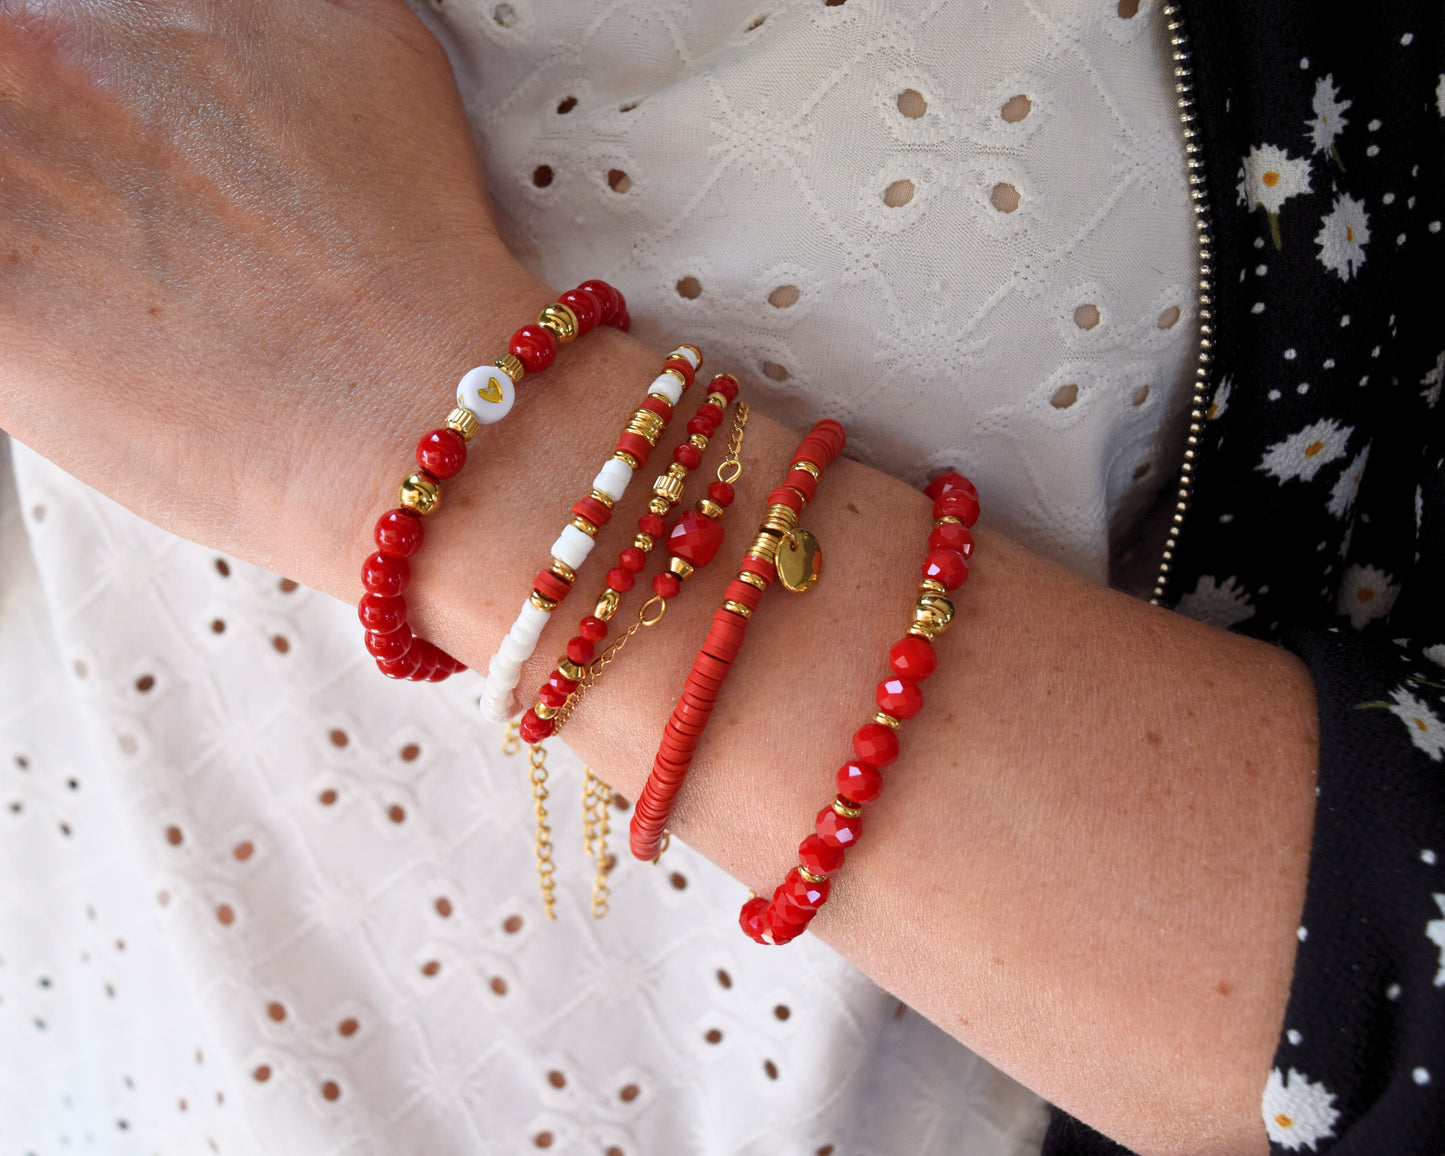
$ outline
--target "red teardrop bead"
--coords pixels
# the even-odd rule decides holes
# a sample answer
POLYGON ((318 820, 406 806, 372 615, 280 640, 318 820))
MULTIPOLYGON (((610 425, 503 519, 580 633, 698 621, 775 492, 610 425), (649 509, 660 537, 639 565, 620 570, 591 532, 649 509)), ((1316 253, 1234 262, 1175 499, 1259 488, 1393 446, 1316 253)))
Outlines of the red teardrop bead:
POLYGON ((675 523, 668 537, 668 547, 670 552, 700 569, 708 565, 716 554, 723 540, 724 532, 720 521, 706 517, 694 509, 688 509, 675 523))

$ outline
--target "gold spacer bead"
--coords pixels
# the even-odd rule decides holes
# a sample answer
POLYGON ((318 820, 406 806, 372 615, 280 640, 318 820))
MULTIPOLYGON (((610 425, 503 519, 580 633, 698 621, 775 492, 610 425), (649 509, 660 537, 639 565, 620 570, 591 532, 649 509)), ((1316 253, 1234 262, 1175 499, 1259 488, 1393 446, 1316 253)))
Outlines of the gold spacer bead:
POLYGON ((548 707, 545 703, 538 701, 533 708, 534 711, 539 718, 548 719, 555 717, 557 713, 557 708, 548 707))
POLYGON ((550 571, 569 585, 575 582, 576 576, 576 571, 565 563, 554 557, 551 562, 550 571))
POLYGON ((570 525, 591 537, 595 538, 600 529, 590 521, 581 515, 575 515, 571 520, 570 525))
POLYGON ((874 721, 883 724, 896 732, 901 729, 901 721, 885 712, 880 710, 874 714, 874 721))
POLYGON ((790 471, 795 470, 801 470, 810 474, 815 480, 819 480, 821 472, 819 468, 812 462, 804 460, 798 460, 791 463, 789 467, 790 471))
POLYGON ((708 444, 708 440, 706 436, 702 434, 692 434, 687 442, 702 451, 707 449, 708 444))
POLYGON ((465 440, 470 441, 479 431, 481 422, 471 410, 464 407, 458 406, 449 413, 445 424, 447 428, 455 432, 465 440))
POLYGON ((579 681, 586 675, 586 669, 564 657, 557 661, 557 670, 565 677, 572 681, 579 681))
POLYGON ((675 504, 681 498, 683 491, 683 481, 669 474, 663 474, 656 479, 653 486, 653 493, 665 499, 671 504, 675 504))
POLYGON ((534 589, 529 596, 530 603, 545 612, 550 613, 556 609, 558 602, 546 597, 534 589))
POLYGON ((689 471, 687 467, 675 461, 670 463, 667 469, 667 474, 681 481, 686 479, 689 471))
POLYGON ((921 638, 931 642, 935 636, 935 631, 916 622, 905 631, 907 635, 921 638))
POLYGON ((728 400, 725 395, 716 392, 707 394, 705 401, 712 404, 717 408, 721 410, 725 410, 728 404, 728 400))
POLYGON ((668 561, 668 570, 681 579, 686 579, 696 570, 693 565, 677 555, 673 555, 668 561))
POLYGON ((811 872, 804 866, 800 864, 796 869, 798 874, 806 881, 814 884, 818 884, 826 881, 826 876, 822 875, 816 875, 811 872))
POLYGON ((861 814, 861 807, 842 795, 838 795, 832 803, 832 808, 838 815, 849 818, 858 818, 861 814))
POLYGON ((919 584, 919 594, 930 594, 947 595, 947 588, 940 582, 935 579, 922 579, 919 584))
POLYGON ((625 450, 616 450, 611 457, 622 462, 632 470, 640 469, 640 464, 634 456, 625 450))
POLYGON ((668 367, 662 370, 662 374, 667 374, 672 376, 686 389, 689 384, 682 372, 674 368, 668 367))
POLYGON ((399 491, 399 505, 424 516, 432 513, 439 507, 441 500, 441 489, 437 482, 419 473, 415 473, 408 476, 401 485, 399 491))
POLYGON ((744 582, 760 590, 766 589, 767 583, 763 577, 751 571, 740 571, 737 576, 739 580, 744 582))
POLYGON ((553 302, 540 311, 537 318, 537 323, 552 332, 559 344, 566 344, 576 339, 580 329, 576 315, 568 306, 559 302, 553 302))
POLYGON ((670 503, 665 498, 659 497, 653 497, 648 504, 648 508, 649 512, 661 516, 666 515, 670 507, 670 503))
POLYGON ((655 541, 652 536, 644 532, 639 532, 634 538, 633 545, 645 553, 650 553, 655 545, 655 541))
POLYGON ((689 343, 685 343, 676 348, 690 350, 694 355, 698 364, 698 369, 700 369, 703 361, 703 356, 701 350, 695 345, 689 343))
POLYGON ((594 609, 594 616, 605 622, 610 621, 619 608, 621 595, 616 591, 609 588, 598 600, 594 609))
POLYGON ((515 384, 519 382, 525 374, 525 367, 519 358, 509 352, 496 359, 495 366, 503 370, 515 384))
POLYGON ((751 608, 740 602, 729 599, 723 603, 724 608, 736 614, 745 619, 750 618, 752 612, 751 608))
POLYGON ((716 519, 720 518, 723 513, 723 508, 717 503, 708 498, 703 498, 698 501, 696 505, 698 512, 709 518, 716 519))
POLYGON ((914 619, 915 625, 928 629, 930 638, 945 631, 951 623, 955 610, 954 606, 948 598, 934 594, 925 594, 917 600, 914 610, 914 619))
POLYGON ((936 519, 936 524, 962 524, 960 519, 958 517, 951 515, 946 515, 936 519))
POLYGON ((609 510, 614 509, 615 501, 612 496, 603 491, 594 488, 589 494, 592 498, 602 503, 609 510))

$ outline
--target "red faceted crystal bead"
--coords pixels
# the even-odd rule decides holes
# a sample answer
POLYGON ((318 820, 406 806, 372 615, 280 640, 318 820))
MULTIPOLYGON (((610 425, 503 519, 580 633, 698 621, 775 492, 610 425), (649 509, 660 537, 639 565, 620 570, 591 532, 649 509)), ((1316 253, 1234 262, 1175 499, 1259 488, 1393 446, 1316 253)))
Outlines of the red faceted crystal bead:
POLYGON ((922 691, 914 681, 896 676, 880 681, 876 689, 876 702, 881 710, 898 719, 911 719, 923 705, 922 691))
POLYGON ((403 593, 409 583, 409 564, 403 559, 379 553, 375 553, 367 558, 363 565, 361 576, 366 591, 385 597, 394 597, 403 593))
POLYGON ((861 817, 851 818, 840 815, 830 806, 823 808, 817 815, 815 823, 815 832, 823 843, 828 846, 845 850, 855 844, 861 833, 861 817))
POLYGON ((735 499, 735 488, 730 484, 719 480, 711 483, 708 488, 708 497, 720 506, 725 507, 729 506, 735 499))
POLYGON ((971 493, 977 498, 977 491, 970 480, 956 470, 949 470, 932 479, 924 489, 924 493, 931 499, 937 499, 941 494, 955 490, 961 490, 971 493))
POLYGON ((661 516, 650 512, 639 518, 638 525, 640 532, 647 534, 655 540, 662 538, 666 529, 664 520, 661 516))
POLYGON ((358 607, 358 617, 369 632, 386 633, 397 630, 406 622, 407 612, 405 601, 400 597, 384 597, 369 593, 361 598, 358 607))
POLYGON ((538 743, 552 734, 555 729, 555 721, 551 719, 543 719, 535 713, 535 709, 528 709, 522 717, 519 726, 520 738, 530 744, 538 743))
POLYGON ((624 568, 635 574, 645 568, 646 562, 646 556, 641 549, 634 546, 625 549, 619 553, 619 564, 624 568))
POLYGON ((976 523, 980 509, 977 495, 956 489, 945 492, 935 499, 933 513, 935 519, 950 516, 958 517, 966 526, 972 527, 976 523))
POLYGON ((884 767, 892 763, 897 757, 899 750, 898 738, 892 729, 884 724, 876 722, 869 722, 858 729, 853 736, 853 750, 860 760, 876 767, 884 767))
POLYGON ((546 328, 538 324, 529 324, 521 327, 513 335, 508 350, 521 361, 528 373, 542 372, 554 363, 558 351, 555 336, 546 328))
POLYGON ((572 692, 578 685, 576 681, 567 678, 554 668, 545 685, 563 692, 564 698, 572 692))
POLYGON ((925 578, 940 582, 947 590, 952 590, 963 584, 968 575, 968 567, 963 555, 958 551, 946 549, 932 549, 926 556, 921 566, 921 572, 925 578))
POLYGON ((583 335, 590 332, 601 320, 603 308, 597 296, 586 289, 580 288, 566 292, 558 298, 559 302, 571 309, 578 322, 578 334, 583 335))
POLYGON ((374 537, 379 552, 390 557, 407 558, 421 546, 423 538, 423 526, 418 517, 400 507, 382 515, 375 524, 374 537))
POLYGON ((689 509, 675 523, 668 537, 668 548, 670 552, 700 569, 706 566, 714 557, 722 542, 724 533, 721 523, 715 519, 709 518, 694 509, 689 509))
POLYGON ((599 323, 604 325, 610 323, 621 309, 625 307, 621 294, 605 281, 595 279, 584 282, 578 286, 578 290, 592 293, 597 299, 601 308, 599 323))
POLYGON ((619 566, 609 570, 607 577, 607 583, 610 588, 620 593, 625 593, 631 590, 635 581, 634 575, 629 571, 619 566))
POLYGON ((877 768, 859 761, 849 761, 837 772, 836 783, 838 792, 857 803, 867 803, 876 799, 881 792, 883 780, 877 768))
POLYGON ((828 875, 843 865, 845 854, 841 848, 826 843, 816 834, 810 834, 800 844, 798 850, 800 863, 815 875, 828 875))
POLYGON ((783 893, 794 906, 807 910, 815 910, 827 901, 830 888, 829 883, 825 880, 819 883, 810 882, 795 870, 789 874, 783 886, 783 893))
POLYGON ((709 393, 719 393, 731 402, 736 399, 738 392, 738 382, 731 374, 721 374, 713 378, 708 387, 709 393))
POLYGON ((365 647, 373 657, 385 661, 390 661, 398 659, 405 655, 412 647, 413 637, 410 629, 404 622, 399 628, 385 633, 367 631, 364 637, 365 647))
POLYGON ((421 468, 441 480, 454 476, 464 467, 467 456, 466 442, 451 429, 439 428, 425 435, 418 444, 415 458, 421 468))
POLYGON ((675 461, 690 470, 696 470, 701 463, 701 451, 695 446, 689 443, 683 443, 675 447, 673 455, 675 461))
POLYGON ((793 917, 794 913, 782 904, 775 901, 768 906, 765 918, 768 940, 774 945, 783 945, 790 942, 804 931, 806 923, 798 923, 793 917))
POLYGON ((686 432, 691 435, 711 436, 713 427, 702 415, 697 415, 687 421, 686 432))
POLYGON ((579 626, 579 634, 584 638, 592 642, 596 642, 605 638, 608 633, 608 626, 606 622, 592 615, 588 615, 581 619, 579 626))
POLYGON ((889 664, 893 673, 916 683, 924 680, 936 670, 937 660, 933 646, 926 639, 913 635, 908 635, 892 646, 889 653, 889 664))
POLYGON ((763 933, 766 927, 766 914, 769 907, 769 901, 761 897, 754 897, 742 905, 739 918, 739 924, 748 937, 759 943, 764 943, 763 933))
POLYGON ((652 583, 654 593, 664 599, 675 597, 680 590, 681 582, 678 576, 668 571, 664 571, 654 576, 652 583))
POLYGON ((567 642, 566 651, 569 659, 578 665, 586 665, 592 662, 595 649, 593 643, 580 636, 575 636, 567 642))
POLYGON ((966 560, 971 554, 974 547, 974 540, 969 528, 960 523, 945 522, 937 525, 930 534, 928 541, 929 550, 948 549, 958 551, 966 560))
POLYGON ((556 709, 562 706, 569 697, 567 693, 549 683, 539 688, 538 695, 539 701, 549 708, 556 709))

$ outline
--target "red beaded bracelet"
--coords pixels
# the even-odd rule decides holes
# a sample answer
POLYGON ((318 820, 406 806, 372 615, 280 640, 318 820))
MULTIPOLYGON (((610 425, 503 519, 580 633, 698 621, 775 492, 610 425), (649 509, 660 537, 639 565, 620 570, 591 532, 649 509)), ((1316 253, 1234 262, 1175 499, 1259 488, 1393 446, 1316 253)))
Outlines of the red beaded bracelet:
POLYGON ((837 793, 832 803, 818 812, 814 831, 798 846, 799 864, 769 898, 752 897, 743 905, 738 920, 744 932, 756 942, 781 946, 797 937, 830 895, 829 877, 843 865, 845 853, 860 838, 862 806, 877 799, 883 784, 882 769, 894 762, 899 752, 898 733, 902 722, 915 716, 924 702, 919 684, 935 670, 937 661, 932 642, 952 621, 955 609, 946 594, 964 583, 974 542, 970 531, 979 514, 978 492, 966 477, 951 471, 933 480, 925 492, 934 499, 935 524, 930 534, 911 627, 889 651, 890 676, 879 683, 876 692, 877 714, 855 732, 852 742, 854 757, 836 773, 837 793))
POLYGON ((482 426, 504 417, 514 402, 514 386, 527 373, 540 373, 554 362, 559 344, 567 344, 601 324, 627 331, 630 321, 623 295, 604 281, 590 279, 539 312, 537 323, 522 326, 511 338, 508 352, 491 366, 476 367, 463 376, 458 387, 457 406, 449 413, 445 426, 427 433, 418 444, 416 458, 419 469, 401 482, 398 507, 380 516, 373 531, 377 551, 364 561, 361 577, 366 591, 357 609, 366 633, 363 641, 384 675, 416 681, 440 681, 466 667, 427 640, 415 638, 408 624, 404 593, 410 583, 409 559, 423 543, 422 518, 436 511, 441 503, 441 481, 458 474, 467 461, 467 444, 482 426))
POLYGON ((759 603, 762 591, 775 580, 783 540, 803 544, 787 556, 800 557, 801 571, 796 577, 785 575, 785 584, 794 589, 808 589, 816 579, 821 557, 811 536, 795 527, 805 504, 814 497, 819 476, 846 443, 842 425, 830 419, 819 422, 794 451, 784 482, 769 495, 767 515, 754 541, 747 549, 737 577, 728 584, 724 603, 714 614, 712 626, 698 654, 665 731, 651 771, 630 823, 630 847, 635 858, 650 860, 658 856, 670 811, 688 772, 696 746, 706 726, 730 666, 738 654, 749 619, 759 603))

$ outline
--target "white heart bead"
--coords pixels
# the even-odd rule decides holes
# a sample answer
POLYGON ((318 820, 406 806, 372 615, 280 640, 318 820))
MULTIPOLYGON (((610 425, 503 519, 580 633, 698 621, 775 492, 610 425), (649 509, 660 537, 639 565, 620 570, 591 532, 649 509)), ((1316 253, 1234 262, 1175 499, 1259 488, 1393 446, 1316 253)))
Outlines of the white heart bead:
POLYGON ((475 414, 482 424, 494 423, 507 415, 516 399, 514 383, 504 370, 493 366, 480 366, 470 370, 461 378, 457 393, 457 404, 475 414))

